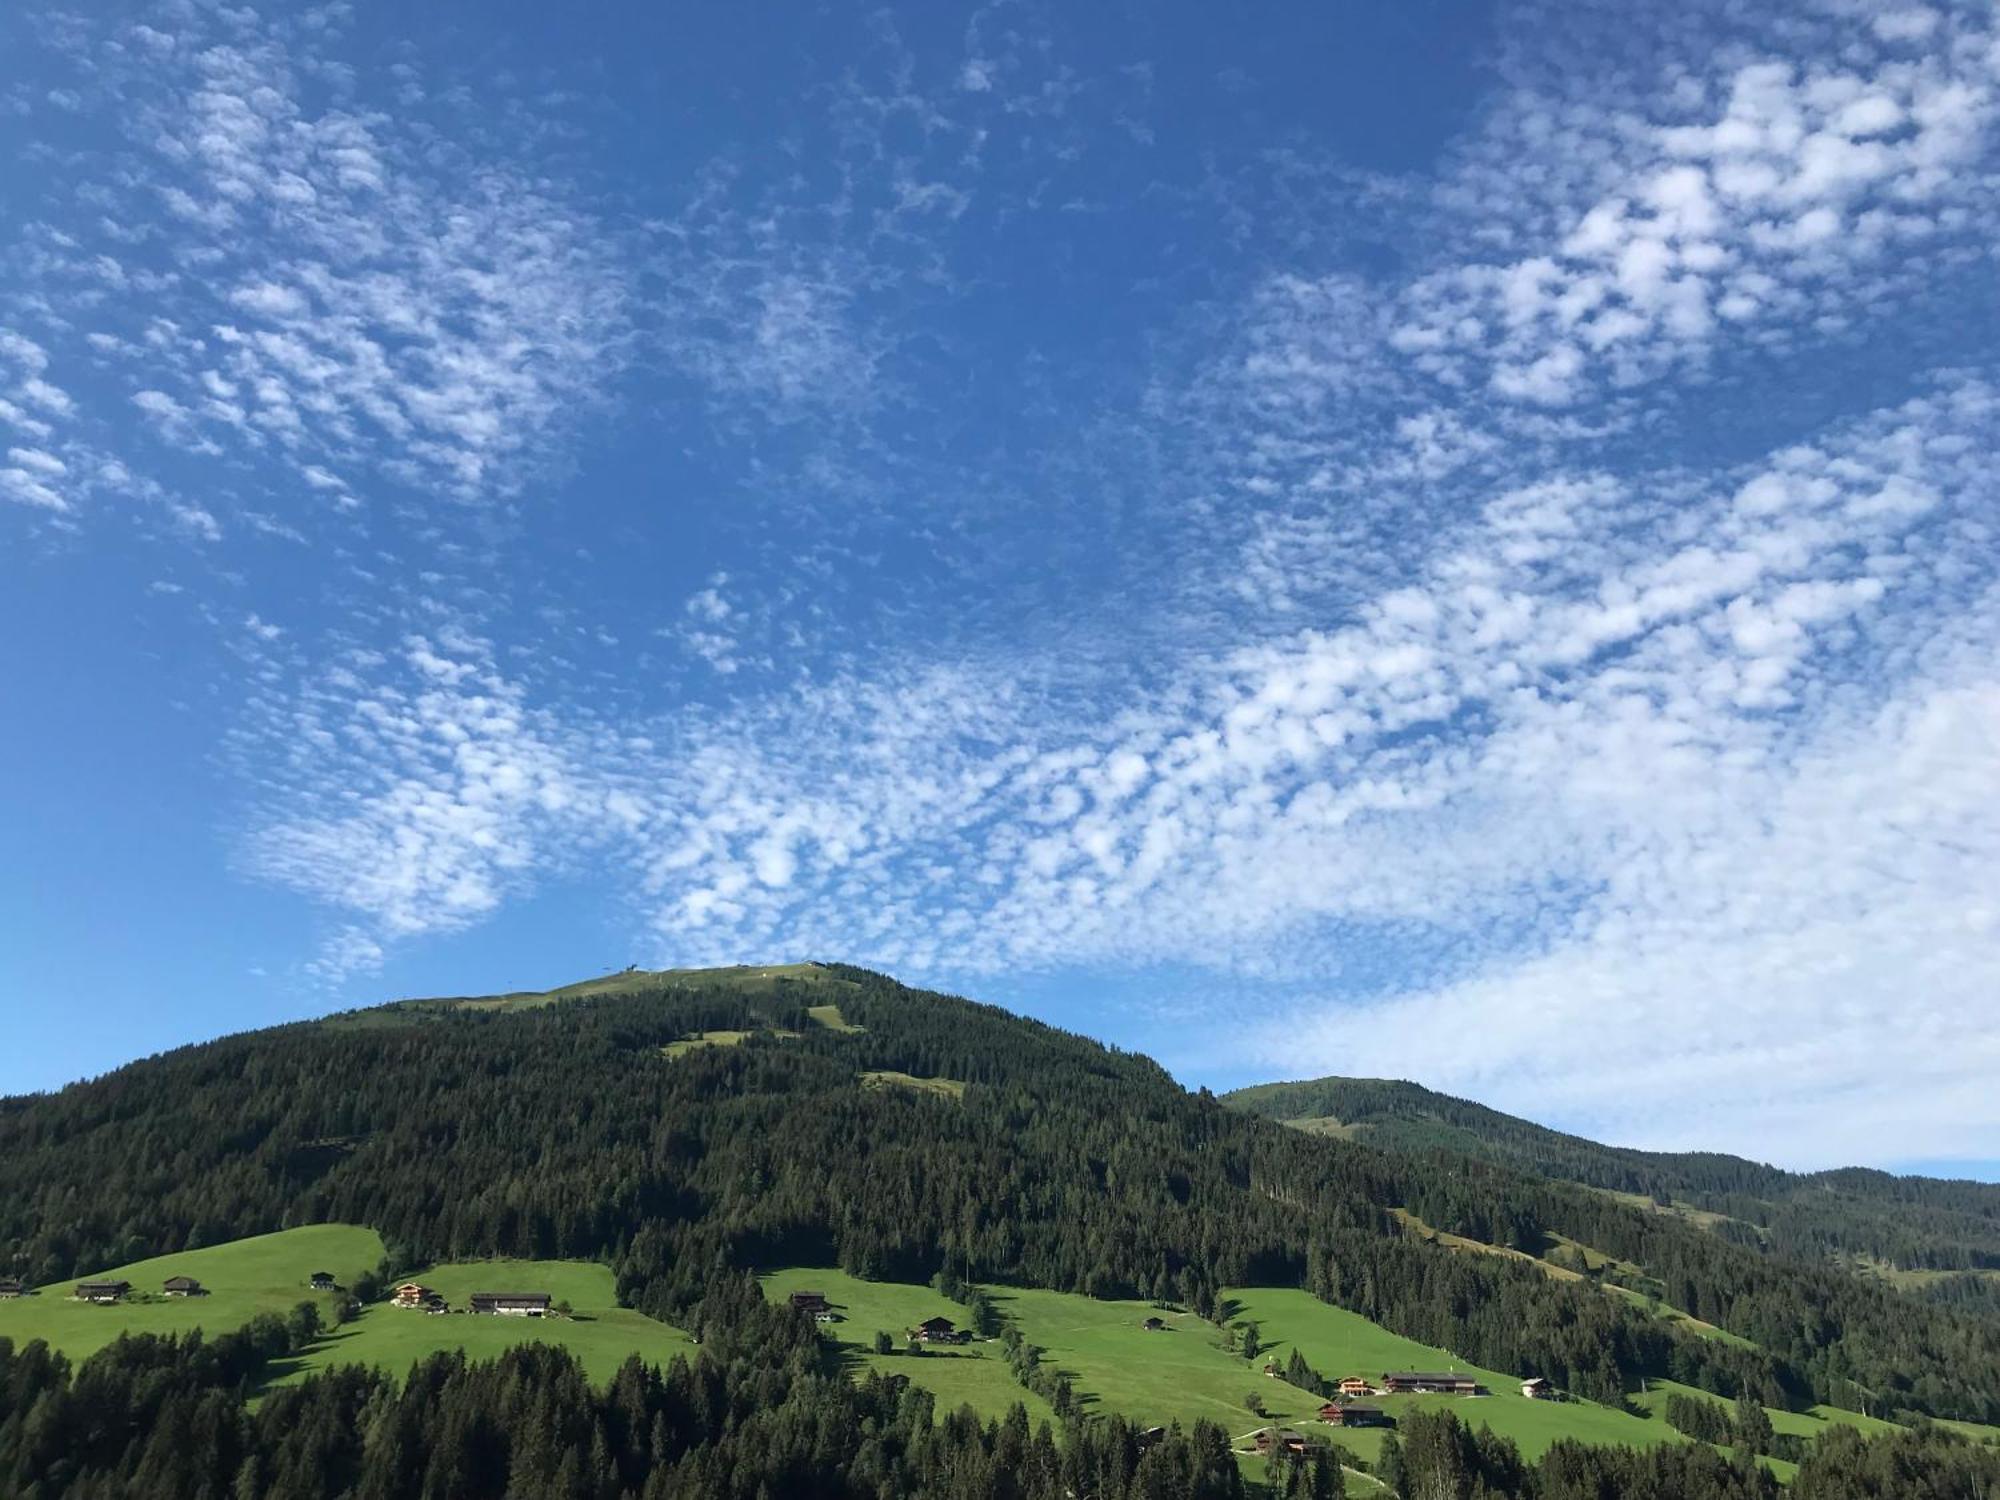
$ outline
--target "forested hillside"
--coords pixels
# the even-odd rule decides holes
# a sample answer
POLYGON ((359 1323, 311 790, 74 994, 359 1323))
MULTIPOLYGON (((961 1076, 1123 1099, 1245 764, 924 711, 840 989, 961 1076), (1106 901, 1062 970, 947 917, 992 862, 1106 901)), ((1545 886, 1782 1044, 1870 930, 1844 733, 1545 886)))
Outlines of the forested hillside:
POLYGON ((1499 1369, 1536 1369, 1579 1393, 1610 1400, 1644 1374, 1783 1405, 1822 1401, 1992 1421, 1999 1413, 2000 1327, 1905 1299, 1825 1268, 1791 1263, 1586 1191, 1477 1162, 1309 1137, 1182 1089, 1153 1062, 985 1006, 910 990, 858 969, 826 969, 757 986, 692 977, 626 980, 617 992, 552 1003, 412 1003, 230 1038, 157 1057, 57 1093, 0 1103, 0 1265, 34 1282, 303 1222, 342 1221, 379 1228, 399 1265, 494 1255, 604 1259, 632 1306, 691 1327, 724 1269, 805 1263, 921 1281, 947 1265, 966 1276, 1089 1294, 1176 1297, 1204 1311, 1222 1285, 1300 1285, 1399 1332, 1499 1369), (1535 1244, 1551 1229, 1650 1269, 1677 1306, 1757 1346, 1687 1336, 1640 1307, 1513 1260, 1447 1253, 1405 1229, 1398 1207, 1435 1228, 1498 1244, 1535 1244), (733 1044, 662 1050, 700 1036, 731 1037, 733 1044), (894 1079, 949 1081, 951 1091, 892 1086, 894 1079))
POLYGON ((2000 1268, 2000 1185, 1889 1174, 1855 1167, 1802 1175, 1718 1152, 1662 1153, 1607 1146, 1402 1081, 1326 1078, 1249 1087, 1225 1095, 1226 1104, 1267 1118, 1330 1129, 1379 1147, 1403 1151, 1448 1150, 1525 1172, 1696 1209, 1705 1228, 1735 1242, 1793 1258, 1873 1261, 1900 1268, 1934 1271, 1973 1271, 2000 1268))

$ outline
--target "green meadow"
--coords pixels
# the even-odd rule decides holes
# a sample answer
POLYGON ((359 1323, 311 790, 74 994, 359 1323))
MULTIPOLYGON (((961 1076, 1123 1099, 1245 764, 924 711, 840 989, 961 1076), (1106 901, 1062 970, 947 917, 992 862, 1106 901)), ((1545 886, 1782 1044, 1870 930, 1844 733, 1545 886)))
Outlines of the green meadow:
POLYGON ((683 1331, 616 1304, 614 1276, 607 1266, 585 1262, 496 1260, 435 1266, 410 1277, 441 1293, 453 1309, 463 1309, 475 1291, 547 1292, 553 1299, 571 1303, 572 1317, 529 1318, 452 1312, 438 1315, 381 1304, 371 1305, 353 1322, 331 1331, 279 1372, 279 1384, 299 1380, 316 1371, 343 1364, 366 1364, 401 1378, 416 1361, 437 1350, 462 1349, 471 1359, 489 1359, 520 1343, 539 1342, 563 1345, 576 1355, 593 1381, 605 1383, 632 1353, 660 1366, 695 1348, 683 1331))
MULTIPOLYGON (((1296 1346, 1310 1365, 1332 1381, 1356 1374, 1373 1380, 1394 1369, 1454 1369, 1473 1376, 1494 1393, 1487 1397, 1389 1396, 1370 1400, 1396 1416, 1418 1409, 1449 1408, 1466 1421, 1513 1439, 1528 1458, 1537 1457, 1561 1437, 1592 1443, 1634 1445, 1686 1440, 1660 1420, 1635 1416, 1590 1401, 1531 1401, 1519 1394, 1523 1372, 1502 1372, 1475 1366, 1446 1352, 1396 1335, 1353 1313, 1327 1305, 1301 1289, 1238 1289, 1227 1292, 1233 1322, 1256 1321, 1263 1346, 1283 1366, 1296 1346)), ((1362 1430, 1340 1434, 1341 1441, 1371 1460, 1379 1450, 1380 1434, 1362 1430)))
POLYGON ((53 1284, 24 1299, 0 1302, 0 1335, 22 1343, 39 1337, 77 1361, 105 1346, 124 1332, 174 1334, 201 1328, 211 1334, 234 1330, 262 1312, 283 1315, 305 1299, 316 1303, 329 1324, 339 1294, 311 1292, 308 1281, 314 1271, 332 1271, 342 1286, 380 1263, 385 1249, 375 1230, 336 1223, 296 1228, 109 1268, 82 1279, 123 1279, 133 1284, 133 1300, 102 1306, 80 1303, 70 1296, 74 1280, 53 1284), (204 1297, 169 1298, 161 1294, 161 1282, 176 1275, 193 1276, 209 1291, 204 1297))
MULTIPOLYGON (((1054 1420, 1046 1401, 1022 1388, 1014 1379, 999 1342, 983 1341, 915 1354, 904 1352, 904 1331, 938 1314, 962 1323, 966 1312, 928 1287, 898 1283, 864 1281, 836 1270, 794 1268, 771 1272, 759 1278, 768 1297, 780 1301, 794 1291, 807 1290, 823 1293, 841 1320, 820 1326, 822 1334, 834 1344, 842 1364, 852 1373, 869 1369, 906 1377, 934 1393, 940 1415, 967 1403, 983 1415, 998 1416, 1018 1401, 1025 1405, 1032 1421, 1054 1420), (880 1355, 872 1349, 877 1330, 889 1332, 896 1345, 895 1353, 880 1355)), ((1033 1332, 1024 1326, 1024 1335, 1039 1343, 1033 1332)))
POLYGON ((710 969, 626 970, 540 992, 512 992, 495 996, 426 998, 401 1001, 399 1005, 440 1006, 486 1011, 511 1011, 536 1008, 565 1001, 630 994, 677 982, 698 983, 708 989, 724 988, 750 995, 766 996, 805 986, 834 991, 853 989, 853 983, 811 963, 771 965, 744 965, 710 969))
POLYGON ((963 1081, 943 1077, 924 1078, 893 1070, 866 1071, 858 1075, 863 1088, 898 1088, 927 1093, 956 1100, 962 1098, 966 1087, 963 1081))
MULTIPOLYGON (((1897 1430, 1895 1424, 1854 1411, 1816 1405, 1805 1412, 1791 1412, 1769 1407, 1765 1408, 1775 1432, 1814 1440, 1835 1425, 1852 1426, 1871 1436, 1897 1430)), ((1667 1400, 1672 1395, 1716 1402, 1733 1408, 1733 1404, 1709 1392, 1668 1380, 1648 1380, 1646 1391, 1632 1396, 1631 1401, 1663 1419, 1667 1400)))

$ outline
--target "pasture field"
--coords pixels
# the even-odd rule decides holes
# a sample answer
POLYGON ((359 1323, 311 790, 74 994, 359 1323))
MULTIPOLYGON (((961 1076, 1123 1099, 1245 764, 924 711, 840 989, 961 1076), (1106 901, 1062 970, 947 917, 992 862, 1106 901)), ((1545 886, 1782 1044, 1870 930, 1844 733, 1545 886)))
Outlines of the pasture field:
POLYGON ((866 1028, 849 1023, 845 1020, 838 1005, 829 1003, 808 1007, 808 1014, 819 1025, 829 1030, 844 1033, 858 1033, 866 1028))
MULTIPOLYGON (((1488 1397, 1390 1396, 1370 1400, 1395 1416, 1417 1409, 1449 1408, 1471 1425, 1484 1426, 1515 1441, 1527 1458, 1536 1458, 1559 1438, 1570 1437, 1584 1442, 1633 1446, 1685 1440, 1662 1420, 1638 1417, 1590 1401, 1534 1402, 1519 1395, 1520 1374, 1483 1369, 1441 1350, 1402 1338, 1350 1312, 1329 1305, 1298 1289, 1235 1289, 1226 1293, 1235 1323, 1254 1319, 1264 1346, 1283 1366, 1295 1345, 1320 1374, 1335 1381, 1352 1374, 1376 1379, 1385 1371, 1399 1369, 1454 1369, 1471 1375, 1494 1393, 1488 1397)), ((1381 1446, 1378 1433, 1364 1430, 1340 1434, 1340 1441, 1372 1460, 1381 1446)))
POLYGON ((964 1081, 947 1078, 921 1078, 902 1072, 890 1070, 862 1072, 859 1076, 863 1088, 900 1088, 956 1099, 962 1099, 966 1086, 964 1081))
POLYGON ((520 1343, 537 1342, 563 1345, 576 1355, 593 1382, 605 1384, 632 1353, 663 1367, 679 1354, 692 1355, 695 1347, 687 1333, 616 1304, 614 1276, 607 1266, 587 1262, 498 1260, 435 1266, 410 1277, 441 1293, 455 1310, 464 1308, 475 1291, 545 1292, 572 1305, 572 1318, 531 1318, 454 1312, 437 1315, 380 1304, 369 1305, 355 1321, 329 1332, 278 1371, 275 1383, 293 1383, 314 1372, 344 1364, 369 1365, 400 1379, 416 1361, 438 1350, 463 1349, 471 1360, 489 1359, 520 1343))
POLYGON ((1264 1425, 1298 1425, 1315 1420, 1322 1399, 1263 1373, 1264 1354, 1249 1362, 1225 1349, 1218 1329, 1193 1314, 1158 1307, 1148 1301, 1100 1301, 1076 1295, 1032 1289, 991 1288, 988 1294, 1001 1314, 1019 1326, 1025 1338, 1047 1349, 1046 1360, 1071 1376, 1087 1410, 1116 1411, 1150 1425, 1177 1421, 1186 1427, 1203 1418, 1219 1423, 1236 1439, 1264 1425), (1159 1317, 1166 1326, 1150 1333, 1142 1325, 1147 1317, 1159 1317), (1253 1415, 1245 1401, 1255 1395, 1266 1415, 1253 1415))
POLYGON ((962 1324, 966 1310, 923 1285, 865 1281, 836 1270, 790 1268, 763 1274, 759 1279, 767 1296, 777 1302, 802 1289, 824 1294, 841 1321, 820 1326, 823 1336, 832 1341, 850 1374, 872 1369, 886 1374, 906 1376, 934 1394, 939 1415, 967 1404, 983 1416, 1000 1416, 1017 1401, 1025 1406, 1032 1422, 1055 1419, 1046 1402, 1017 1384, 998 1340, 942 1348, 916 1356, 903 1351, 905 1330, 939 1314, 962 1324), (873 1344, 877 1330, 889 1332, 898 1351, 888 1355, 875 1354, 873 1344))
POLYGON ((70 1295, 74 1280, 51 1284, 30 1297, 0 1302, 0 1334, 20 1344, 39 1337, 77 1362, 125 1333, 179 1334, 200 1328, 212 1335, 234 1330, 261 1313, 286 1314, 301 1301, 314 1301, 330 1324, 338 1293, 313 1293, 307 1283, 313 1271, 331 1271, 344 1287, 360 1272, 376 1268, 384 1256, 383 1242, 374 1230, 344 1224, 321 1224, 295 1228, 131 1263, 75 1279, 122 1279, 133 1283, 134 1299, 103 1306, 76 1302, 70 1295), (192 1276, 209 1289, 206 1296, 170 1299, 161 1293, 161 1282, 175 1275, 192 1276))
POLYGON ((738 1046, 753 1033, 740 1030, 710 1030, 663 1045, 659 1049, 663 1057, 678 1058, 698 1049, 710 1046, 738 1046))
MULTIPOLYGON (((1870 1437, 1897 1430, 1895 1424, 1854 1411, 1816 1405, 1805 1412, 1794 1412, 1765 1407, 1775 1433, 1792 1434, 1809 1440, 1815 1439, 1834 1425, 1854 1426, 1870 1437)), ((1716 1402, 1733 1409, 1733 1404, 1712 1393, 1671 1381, 1655 1379, 1647 1381, 1647 1390, 1629 1398, 1663 1421, 1668 1396, 1674 1395, 1716 1402)))

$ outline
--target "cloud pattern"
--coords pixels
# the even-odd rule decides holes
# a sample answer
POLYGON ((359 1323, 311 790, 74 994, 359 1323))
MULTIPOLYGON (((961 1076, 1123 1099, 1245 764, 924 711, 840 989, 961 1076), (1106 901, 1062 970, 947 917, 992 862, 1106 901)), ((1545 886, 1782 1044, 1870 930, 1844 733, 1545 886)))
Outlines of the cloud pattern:
POLYGON ((1016 456, 1012 481, 1138 494, 1138 542, 1056 625, 1007 631, 1007 597, 966 601, 963 629, 906 622, 992 582, 971 559, 1004 496, 967 482, 958 456, 908 457, 909 421, 951 413, 925 340, 968 340, 968 229, 1053 213, 1044 185, 1074 162, 1092 109, 1128 121, 1140 103, 981 27, 927 72, 891 38, 829 104, 830 190, 803 171, 753 189, 721 158, 656 213, 618 215, 528 166, 520 144, 368 107, 323 33, 206 9, 184 25, 53 35, 100 96, 139 103, 80 195, 92 215, 30 224, 14 253, 31 286, 0 339, 1 490, 26 527, 88 528, 107 495, 162 504, 174 545, 213 549, 239 526, 338 538, 354 575, 398 574, 337 629, 236 632, 248 693, 222 750, 245 792, 238 864, 330 913, 321 979, 364 985, 407 942, 473 929, 549 880, 606 870, 652 960, 692 963, 817 953, 1002 996, 1027 982, 1151 989, 1156 1008, 1104 1026, 1237 1073, 1404 1075, 1644 1146, 1722 1145, 1798 1164, 1992 1153, 2000 858, 2000 500, 1989 472, 2000 379, 1978 336, 1948 337, 1962 289, 1991 279, 2000 40, 1984 7, 1829 4, 1781 18, 1726 4, 1654 20, 1597 82, 1517 7, 1487 104, 1428 178, 1330 186, 1287 239, 1184 308, 1051 454, 1016 456), (686 694, 586 694, 565 686, 528 606, 485 575, 495 512, 553 505, 581 417, 655 374, 756 460, 755 489, 839 498, 777 566, 890 599, 875 613, 782 615, 801 590, 721 567, 667 610, 656 636, 706 675, 686 694), (1286 244, 1361 199, 1408 250, 1391 271, 1298 265, 1286 244), (859 491, 887 531, 931 545, 947 583, 890 579, 852 512, 859 491), (367 565, 349 527, 397 510, 400 567, 367 565), (1738 409, 1793 382, 1823 393, 1747 428, 1738 409), (207 471, 244 474, 231 506, 183 498, 207 471), (1815 369, 1868 370, 1828 396, 1815 369))

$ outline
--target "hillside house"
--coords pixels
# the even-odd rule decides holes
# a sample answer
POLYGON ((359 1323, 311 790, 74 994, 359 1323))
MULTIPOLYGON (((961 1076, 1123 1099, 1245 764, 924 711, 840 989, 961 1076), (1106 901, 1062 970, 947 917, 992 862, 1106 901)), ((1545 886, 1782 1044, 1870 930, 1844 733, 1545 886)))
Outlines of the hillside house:
POLYGON ((1149 1316, 1143 1320, 1141 1327, 1144 1331, 1151 1332, 1164 1331, 1167 1326, 1164 1319, 1157 1316, 1149 1316))
POLYGON ((1153 1426, 1142 1430, 1135 1435, 1135 1446, 1142 1452, 1154 1447, 1166 1437, 1167 1428, 1160 1426, 1153 1426))
POLYGON ((1266 1377, 1275 1379, 1281 1377, 1283 1370, 1274 1359, 1267 1362, 1263 1367, 1262 1372, 1266 1377))
POLYGON ((130 1290, 130 1283, 123 1280, 91 1280, 77 1283, 73 1294, 77 1300, 101 1304, 114 1303, 122 1300, 130 1290))
POLYGON ((25 1295, 27 1291, 26 1284, 17 1279, 7 1278, 0 1278, 0 1300, 11 1300, 19 1298, 25 1295))
POLYGON ((952 1320, 941 1316, 935 1316, 909 1330, 909 1336, 912 1341, 928 1343, 963 1343, 969 1335, 962 1335, 955 1331, 955 1325, 952 1320))
POLYGON ((1328 1402, 1319 1409, 1319 1418, 1329 1425, 1348 1428, 1389 1426, 1394 1424, 1386 1412, 1378 1407, 1350 1402, 1328 1402))
POLYGON ((1267 1456, 1275 1452, 1289 1458, 1304 1458, 1308 1452, 1308 1445, 1303 1435, 1293 1429, 1280 1429, 1264 1428, 1257 1433, 1255 1441, 1257 1454, 1267 1456))
POLYGON ((1549 1400, 1555 1398, 1557 1394, 1556 1389, 1550 1381, 1542 1377, 1530 1377, 1523 1380, 1520 1394, 1529 1399, 1549 1400))
POLYGON ((541 1292, 474 1292, 470 1299, 470 1311, 475 1314, 511 1316, 544 1317, 548 1315, 552 1302, 551 1294, 541 1292))
POLYGON ((443 1300, 427 1286, 414 1282, 408 1282, 397 1285, 391 1299, 391 1305, 402 1308, 419 1308, 427 1306, 434 1300, 443 1300))
POLYGON ((164 1294, 170 1297, 206 1296, 206 1290, 197 1279, 182 1274, 165 1280, 163 1284, 164 1294))
POLYGON ((337 1283, 333 1273, 325 1271, 315 1271, 310 1278, 310 1287, 316 1291, 331 1291, 336 1289, 337 1283))
POLYGON ((817 1321, 822 1320, 824 1315, 830 1314, 831 1308, 825 1295, 815 1291, 802 1290, 792 1292, 789 1297, 789 1304, 794 1311, 809 1314, 817 1321))
POLYGON ((1342 1379, 1338 1384, 1338 1391, 1341 1397, 1362 1397, 1371 1396, 1376 1393, 1373 1384, 1365 1378, 1356 1376, 1342 1379))
POLYGON ((1391 1394, 1430 1393, 1469 1396, 1484 1394, 1483 1388, 1471 1377, 1452 1372, 1399 1371, 1385 1372, 1381 1379, 1381 1390, 1391 1394))

